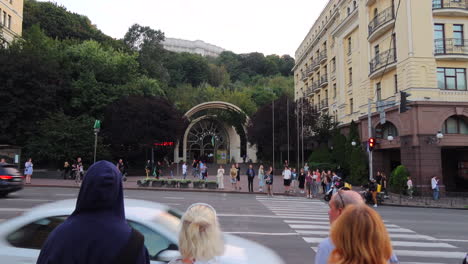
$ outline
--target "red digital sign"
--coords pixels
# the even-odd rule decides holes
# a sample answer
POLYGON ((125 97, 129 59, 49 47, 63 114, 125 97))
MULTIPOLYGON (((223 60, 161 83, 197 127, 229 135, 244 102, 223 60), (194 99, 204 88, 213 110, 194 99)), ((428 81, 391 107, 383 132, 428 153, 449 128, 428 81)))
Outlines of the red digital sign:
POLYGON ((153 146, 174 146, 174 142, 157 142, 153 144, 155 145, 153 146))

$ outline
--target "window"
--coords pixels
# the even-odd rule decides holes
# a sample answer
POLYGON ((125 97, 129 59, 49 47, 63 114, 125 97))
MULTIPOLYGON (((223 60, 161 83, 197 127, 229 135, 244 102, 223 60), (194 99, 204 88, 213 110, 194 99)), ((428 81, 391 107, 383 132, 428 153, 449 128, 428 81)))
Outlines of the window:
POLYGON ((376 138, 385 139, 387 139, 390 135, 394 137, 398 137, 399 136, 397 128, 392 123, 387 121, 386 123, 382 125, 382 124, 377 125, 375 132, 376 138))
POLYGON ((2 25, 6 25, 7 19, 7 14, 4 10, 3 13, 2 25))
POLYGON ((335 72, 336 70, 336 60, 334 57, 332 60, 332 64, 331 62, 332 66, 332 72, 335 72))
POLYGON ((324 74, 327 75, 328 71, 328 70, 327 66, 324 66, 324 74))
POLYGON ((2 14, 2 10, 0 7, 0 26, 3 25, 3 19, 1 18, 3 18, 1 14, 2 14))
POLYGON ((397 74, 395 74, 394 77, 394 85, 395 93, 398 93, 398 81, 397 74))
POLYGON ((457 46, 463 46, 464 44, 464 38, 463 25, 459 24, 454 24, 453 27, 453 35, 454 41, 453 39, 453 44, 457 46))
POLYGON ((467 120, 468 118, 461 116, 452 116, 445 120, 443 125, 442 132, 442 133, 447 134, 463 134, 468 135, 468 124, 467 120))
POLYGON ((349 101, 350 107, 350 114, 354 113, 353 112, 353 100, 352 97, 349 101))
POLYGON ((351 12, 351 10, 348 6, 347 8, 347 14, 349 15, 351 12))
POLYGON ((445 40, 444 42, 445 35, 444 28, 444 24, 435 24, 434 27, 434 32, 435 48, 435 52, 438 53, 445 53, 445 40))
POLYGON ((11 17, 12 16, 8 15, 8 19, 7 28, 10 29, 11 29, 11 17))
POLYGON ((374 54, 376 58, 379 56, 380 50, 379 44, 378 46, 377 44, 374 48, 374 54))
POLYGON ((439 89, 450 90, 467 90, 466 83, 466 69, 460 68, 437 68, 437 75, 438 87, 439 89))
POLYGON ((52 217, 41 219, 29 224, 24 226, 13 232, 7 236, 7 240, 12 246, 20 248, 37 249, 41 249, 49 234, 60 224, 66 220, 67 216, 59 216, 55 217, 52 217))
POLYGON ((378 14, 378 10, 376 7, 374 10, 374 18, 376 18, 378 14))
POLYGON ((352 76, 353 78, 352 68, 349 68, 349 80, 348 85, 352 85, 352 81, 353 79, 352 76))
POLYGON ((357 7, 357 2, 355 1, 353 1, 353 6, 355 10, 357 7))
POLYGON ((128 221, 128 224, 133 228, 140 232, 144 236, 145 244, 151 259, 154 260, 157 256, 157 254, 164 250, 169 249, 174 250, 178 250, 178 247, 165 237, 161 235, 153 230, 141 224, 132 221, 128 221))
POLYGON ((377 101, 381 101, 382 100, 381 93, 381 82, 380 82, 376 84, 376 91, 377 97, 377 101))
POLYGON ((337 95, 336 84, 335 82, 333 85, 333 96, 335 99, 337 95))
POLYGON ((348 55, 350 55, 352 51, 352 40, 350 36, 348 39, 348 55))

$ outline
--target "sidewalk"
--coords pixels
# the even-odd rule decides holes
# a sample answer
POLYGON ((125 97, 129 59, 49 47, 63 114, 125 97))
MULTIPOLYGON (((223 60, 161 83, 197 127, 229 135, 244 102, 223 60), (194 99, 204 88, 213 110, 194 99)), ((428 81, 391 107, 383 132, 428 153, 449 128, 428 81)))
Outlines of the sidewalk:
MULTIPOLYGON (((437 208, 458 209, 468 209, 468 197, 441 197, 438 201, 434 201, 431 197, 427 196, 419 197, 417 196, 410 200, 407 196, 389 193, 389 198, 384 200, 384 205, 396 206, 419 207, 437 208)), ((233 190, 229 176, 224 176, 224 190, 203 189, 187 188, 188 189, 180 188, 148 187, 139 187, 137 184, 137 180, 146 178, 143 176, 136 176, 132 177, 128 177, 127 181, 123 183, 125 189, 132 190, 172 191, 191 192, 209 192, 232 193, 248 193, 248 184, 246 176, 241 176, 241 180, 238 184, 242 189, 239 191, 233 190)), ((74 180, 52 179, 34 179, 33 177, 31 185, 25 185, 25 188, 32 187, 54 187, 79 188, 79 187, 74 180)), ((274 178, 273 190, 275 195, 285 195, 284 191, 283 180, 280 175, 276 175, 274 178)), ((254 194, 260 194, 258 186, 258 178, 255 178, 254 183, 254 194)), ((300 194, 298 188, 296 193, 288 194, 286 195, 295 196, 305 196, 305 194, 300 194)), ((209 176, 207 180, 216 180, 216 176, 209 176)), ((195 178, 191 176, 187 176, 187 179, 194 180, 195 178)), ((266 194, 266 189, 264 188, 263 193, 266 194)), ((169 177, 161 177, 166 179, 169 177)))

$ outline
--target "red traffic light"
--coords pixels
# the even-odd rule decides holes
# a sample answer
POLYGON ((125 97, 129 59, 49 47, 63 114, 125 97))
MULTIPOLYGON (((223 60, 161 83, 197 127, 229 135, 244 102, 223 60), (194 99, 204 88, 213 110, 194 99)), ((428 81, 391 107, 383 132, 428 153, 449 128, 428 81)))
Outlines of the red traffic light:
POLYGON ((368 139, 368 147, 371 152, 375 147, 375 142, 376 144, 375 139, 375 138, 372 137, 368 139))

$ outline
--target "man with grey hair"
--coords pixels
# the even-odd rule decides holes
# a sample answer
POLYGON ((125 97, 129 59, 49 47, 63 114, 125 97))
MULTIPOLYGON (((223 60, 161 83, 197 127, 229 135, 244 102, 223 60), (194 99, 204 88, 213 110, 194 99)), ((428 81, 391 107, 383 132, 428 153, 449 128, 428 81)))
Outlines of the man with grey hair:
MULTIPOLYGON (((332 197, 329 203, 330 208, 328 213, 329 215, 330 226, 340 216, 346 206, 353 205, 364 205, 365 203, 362 197, 359 193, 349 190, 338 190, 332 197)), ((329 236, 319 244, 317 252, 315 259, 315 264, 327 264, 329 256, 335 247, 329 236)), ((388 263, 399 263, 397 258, 393 253, 388 263)))

